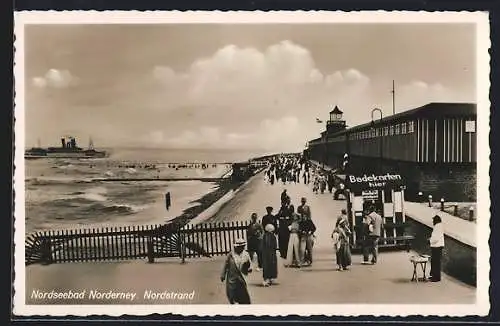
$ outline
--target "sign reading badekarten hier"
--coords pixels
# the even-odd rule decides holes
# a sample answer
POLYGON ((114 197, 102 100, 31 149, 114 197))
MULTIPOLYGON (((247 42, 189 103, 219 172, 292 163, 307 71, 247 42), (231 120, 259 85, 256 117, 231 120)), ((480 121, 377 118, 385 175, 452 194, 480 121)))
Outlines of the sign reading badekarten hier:
POLYGON ((395 174, 387 173, 382 175, 372 174, 364 174, 363 176, 353 175, 348 175, 346 181, 347 186, 351 191, 358 192, 363 190, 376 189, 398 189, 404 185, 404 180, 400 174, 395 174))

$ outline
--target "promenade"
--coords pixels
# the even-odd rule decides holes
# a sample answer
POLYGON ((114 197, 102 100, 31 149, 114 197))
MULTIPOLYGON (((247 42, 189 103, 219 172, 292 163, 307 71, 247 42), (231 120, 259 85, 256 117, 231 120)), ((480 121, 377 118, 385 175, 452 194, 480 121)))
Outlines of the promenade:
MULTIPOLYGON (((262 287, 262 274, 255 270, 248 278, 250 296, 254 304, 306 304, 352 304, 470 304, 475 302, 477 290, 444 274, 441 283, 410 282, 413 268, 409 261, 410 252, 381 252, 378 265, 362 265, 360 255, 353 255, 353 264, 349 271, 337 272, 330 237, 338 212, 347 205, 345 201, 334 201, 331 194, 313 194, 311 188, 303 184, 269 184, 264 181, 264 177, 262 172, 253 178, 208 221, 247 220, 254 211, 261 217, 265 214, 265 206, 273 206, 276 214, 280 204, 280 194, 285 187, 294 205, 298 205, 301 197, 306 197, 311 208, 312 217, 317 227, 313 266, 299 269, 283 267, 283 261, 279 258, 278 284, 268 287, 262 287)), ((152 265, 142 261, 103 263, 87 263, 55 264, 47 266, 34 265, 26 267, 26 304, 47 303, 70 303, 159 304, 226 304, 225 285, 219 279, 224 257, 188 259, 184 265, 177 259, 160 259, 152 265), (86 299, 69 302, 31 299, 31 294, 34 289, 43 291, 71 289, 97 289, 101 291, 129 291, 137 294, 133 301, 127 300, 98 301, 86 299), (149 300, 144 297, 144 292, 150 290, 155 292, 170 291, 189 292, 195 291, 194 299, 190 301, 174 300, 149 300)))

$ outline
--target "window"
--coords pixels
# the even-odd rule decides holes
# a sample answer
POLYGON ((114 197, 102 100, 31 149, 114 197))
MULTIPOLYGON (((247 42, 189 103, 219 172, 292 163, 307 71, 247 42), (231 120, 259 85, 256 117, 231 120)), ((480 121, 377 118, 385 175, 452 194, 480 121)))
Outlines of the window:
POLYGON ((406 122, 405 122, 401 124, 401 134, 406 134, 407 130, 406 126, 407 128, 406 122))
POLYGON ((389 135, 392 135, 390 136, 394 135, 394 125, 391 125, 389 131, 389 135))
POLYGON ((389 128, 386 126, 384 128, 384 136, 387 136, 389 132, 388 131, 389 128))
POLYGON ((408 133, 413 133, 414 131, 414 121, 410 121, 409 123, 408 121, 408 133))
POLYGON ((395 134, 398 135, 400 134, 400 124, 397 124, 395 127, 395 134))

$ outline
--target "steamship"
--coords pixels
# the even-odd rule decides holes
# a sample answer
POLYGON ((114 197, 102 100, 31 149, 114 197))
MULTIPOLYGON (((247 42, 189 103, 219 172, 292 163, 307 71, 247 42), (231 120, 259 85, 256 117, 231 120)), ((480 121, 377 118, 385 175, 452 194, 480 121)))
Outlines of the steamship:
POLYGON ((41 148, 39 144, 38 147, 34 147, 30 149, 25 151, 25 159, 50 158, 99 158, 106 157, 106 151, 99 151, 95 150, 93 144, 92 139, 90 139, 88 149, 84 149, 77 146, 75 137, 70 136, 66 136, 61 138, 61 147, 55 147, 41 148))

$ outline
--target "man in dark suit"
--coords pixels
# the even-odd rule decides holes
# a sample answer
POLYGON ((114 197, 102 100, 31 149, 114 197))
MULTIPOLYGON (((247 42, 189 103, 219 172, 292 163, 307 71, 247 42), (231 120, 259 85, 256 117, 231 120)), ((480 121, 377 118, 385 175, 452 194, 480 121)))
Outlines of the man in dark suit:
POLYGON ((316 230, 316 227, 313 221, 309 218, 301 218, 299 223, 300 245, 299 249, 301 254, 300 255, 302 259, 302 265, 308 266, 312 264, 313 260, 313 252, 314 238, 314 234, 316 230))
POLYGON ((266 225, 271 224, 274 226, 275 230, 274 232, 276 233, 278 229, 278 226, 277 217, 272 214, 273 208, 274 207, 268 206, 266 208, 267 213, 262 219, 262 226, 265 228, 266 225))

